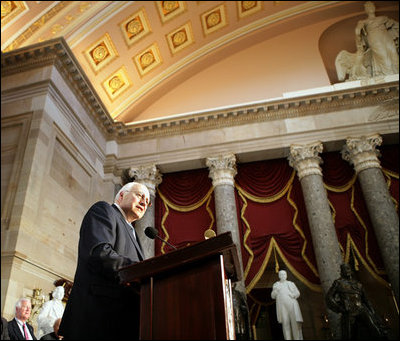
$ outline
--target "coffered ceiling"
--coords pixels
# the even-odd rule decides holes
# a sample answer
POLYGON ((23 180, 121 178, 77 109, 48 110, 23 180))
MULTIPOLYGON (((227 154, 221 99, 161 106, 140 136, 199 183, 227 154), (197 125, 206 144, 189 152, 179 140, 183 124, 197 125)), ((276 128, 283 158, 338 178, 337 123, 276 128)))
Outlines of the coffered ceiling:
POLYGON ((133 122, 139 113, 154 101, 152 94, 162 93, 164 89, 171 88, 180 80, 222 59, 231 53, 234 46, 244 47, 256 42, 256 34, 262 32, 264 39, 277 34, 273 27, 279 26, 279 33, 291 30, 307 24, 312 20, 318 21, 327 18, 332 11, 325 10, 332 7, 338 11, 340 1, 1 1, 1 51, 6 52, 62 36, 66 41, 114 120, 126 123, 133 122))

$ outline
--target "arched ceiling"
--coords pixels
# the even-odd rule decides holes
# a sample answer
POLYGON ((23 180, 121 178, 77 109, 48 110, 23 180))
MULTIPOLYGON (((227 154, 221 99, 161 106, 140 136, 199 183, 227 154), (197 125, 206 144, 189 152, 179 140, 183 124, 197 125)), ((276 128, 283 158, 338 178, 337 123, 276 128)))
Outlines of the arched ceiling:
POLYGON ((222 59, 238 49, 245 48, 260 41, 308 24, 312 21, 324 20, 334 16, 345 15, 349 10, 358 11, 363 5, 356 1, 1 1, 1 51, 6 52, 62 36, 66 41, 114 120, 126 123, 134 122, 138 112, 144 109, 154 101, 154 94, 159 94, 175 85, 180 81, 205 67, 222 59))

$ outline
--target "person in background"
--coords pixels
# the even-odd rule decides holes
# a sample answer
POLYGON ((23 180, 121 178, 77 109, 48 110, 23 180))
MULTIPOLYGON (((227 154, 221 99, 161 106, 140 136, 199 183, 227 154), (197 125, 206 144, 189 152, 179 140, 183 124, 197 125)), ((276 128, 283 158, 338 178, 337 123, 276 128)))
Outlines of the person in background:
POLYGON ((142 218, 150 204, 150 193, 145 185, 135 182, 130 182, 123 186, 117 194, 112 205, 102 201, 95 203, 87 212, 81 225, 78 252, 78 262, 72 289, 64 311, 59 331, 65 340, 85 340, 89 339, 100 340, 139 339, 139 313, 140 303, 138 294, 132 288, 120 286, 118 278, 118 270, 123 267, 143 260, 144 256, 141 245, 132 223, 137 220, 142 218))
POLYGON ((1 320, 2 320, 1 327, 1 340, 10 340, 10 338, 8 332, 8 322, 2 315, 1 320))
POLYGON ((55 320, 53 327, 53 332, 44 335, 39 339, 42 340, 62 340, 63 338, 62 336, 58 334, 59 328, 61 322, 61 318, 59 318, 55 320))
POLYGON ((31 303, 30 299, 26 298, 22 298, 17 301, 15 308, 15 318, 8 322, 8 332, 11 340, 37 340, 34 334, 34 329, 27 321, 30 317, 31 312, 32 308, 31 307, 31 303))

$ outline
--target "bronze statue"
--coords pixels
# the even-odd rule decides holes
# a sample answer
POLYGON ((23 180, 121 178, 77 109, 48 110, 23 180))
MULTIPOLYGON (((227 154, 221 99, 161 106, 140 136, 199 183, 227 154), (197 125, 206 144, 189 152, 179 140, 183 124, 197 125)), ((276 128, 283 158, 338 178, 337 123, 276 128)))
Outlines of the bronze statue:
POLYGON ((326 296, 326 300, 328 308, 337 313, 341 313, 342 339, 349 340, 377 338, 384 339, 386 338, 388 330, 383 324, 381 319, 377 314, 367 298, 360 282, 352 278, 353 273, 349 264, 341 264, 341 277, 335 280, 329 290, 326 296))

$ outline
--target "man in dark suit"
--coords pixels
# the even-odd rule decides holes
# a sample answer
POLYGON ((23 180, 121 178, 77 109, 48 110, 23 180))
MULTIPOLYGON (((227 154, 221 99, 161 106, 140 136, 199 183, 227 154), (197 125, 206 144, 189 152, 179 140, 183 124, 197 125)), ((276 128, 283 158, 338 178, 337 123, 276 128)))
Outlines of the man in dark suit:
POLYGON ((17 301, 16 305, 15 318, 8 322, 8 331, 10 340, 37 340, 34 334, 34 330, 32 326, 27 323, 31 313, 31 301, 27 298, 22 298, 17 301))
POLYGON ((94 204, 86 214, 81 225, 78 254, 78 262, 73 285, 62 319, 59 332, 66 340, 103 339, 139 339, 139 295, 129 287, 123 287, 119 284, 117 276, 118 271, 121 267, 142 261, 144 257, 139 240, 132 225, 134 221, 142 218, 150 204, 150 195, 147 187, 139 183, 132 182, 123 186, 117 194, 113 205, 101 201, 94 204))
POLYGON ((1 340, 10 340, 8 332, 8 322, 2 315, 1 320, 2 320, 1 327, 1 340))

